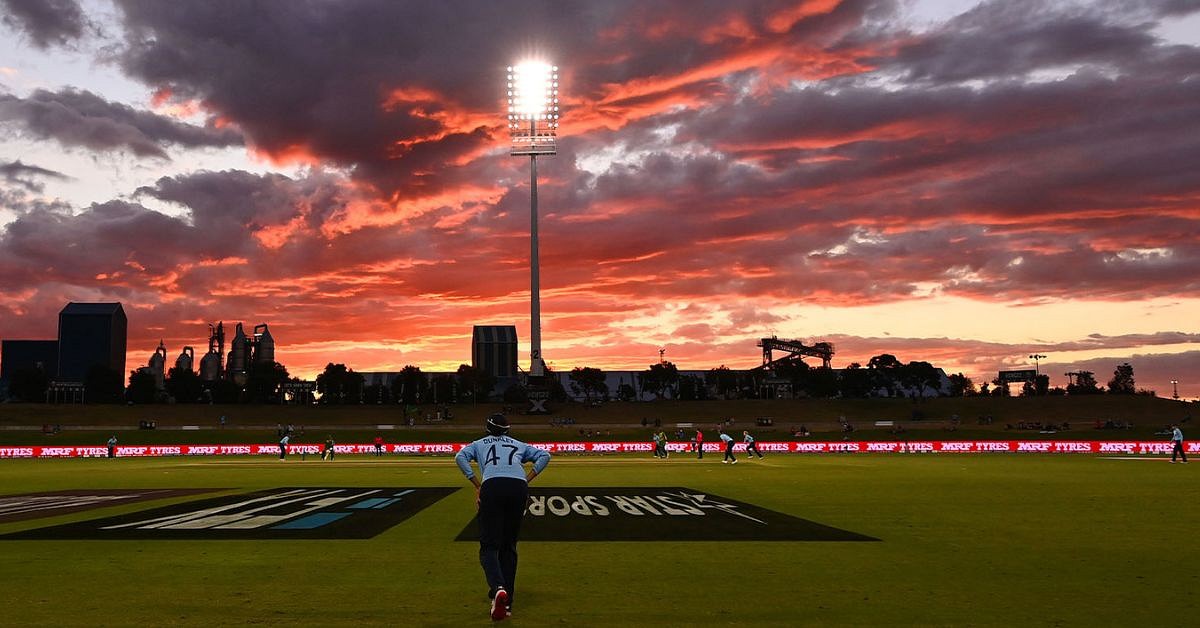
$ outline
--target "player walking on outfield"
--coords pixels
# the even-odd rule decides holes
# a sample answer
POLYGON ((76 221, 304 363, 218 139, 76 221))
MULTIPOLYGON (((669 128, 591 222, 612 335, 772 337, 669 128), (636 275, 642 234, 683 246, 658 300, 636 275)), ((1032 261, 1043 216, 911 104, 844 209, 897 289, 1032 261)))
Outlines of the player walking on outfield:
POLYGON ((658 444, 660 457, 664 459, 668 458, 669 454, 667 448, 668 440, 665 431, 660 430, 656 437, 658 444))
POLYGON ((736 464, 737 460, 733 455, 734 440, 722 429, 720 432, 720 439, 724 442, 725 448, 723 463, 729 463, 736 464))
POLYGON ((322 459, 331 461, 334 460, 335 450, 335 442, 331 435, 327 435, 327 438, 324 444, 324 449, 322 453, 322 459))
POLYGON ((115 449, 118 441, 116 436, 113 434, 107 442, 107 458, 115 458, 115 449))
POLYGON ((748 433, 748 431, 743 431, 743 435, 744 441, 747 445, 747 458, 752 453, 758 456, 759 459, 764 458, 757 446, 755 438, 748 433))
POLYGON ((374 439, 375 456, 378 457, 382 456, 383 450, 384 440, 381 435, 377 435, 374 439))
POLYGON ((285 433, 281 438, 279 442, 279 449, 280 453, 279 460, 285 460, 290 436, 285 433))
POLYGON ((698 454, 698 460, 703 458, 703 432, 697 429, 695 438, 698 454))
POLYGON ((550 462, 550 453, 508 436, 509 422, 503 414, 493 414, 485 421, 488 435, 466 446, 454 458, 463 475, 476 487, 480 541, 479 560, 489 587, 488 597, 492 600, 490 613, 493 621, 500 621, 510 614, 514 599, 517 564, 517 544, 528 497, 528 483, 540 474, 550 462), (477 463, 482 480, 472 471, 471 462, 477 463), (532 467, 526 471, 524 464, 532 462, 532 467))
POLYGON ((1177 454, 1182 457, 1182 463, 1187 463, 1187 458, 1184 449, 1184 445, 1183 434, 1178 425, 1172 425, 1172 436, 1173 448, 1170 462, 1175 463, 1177 454))

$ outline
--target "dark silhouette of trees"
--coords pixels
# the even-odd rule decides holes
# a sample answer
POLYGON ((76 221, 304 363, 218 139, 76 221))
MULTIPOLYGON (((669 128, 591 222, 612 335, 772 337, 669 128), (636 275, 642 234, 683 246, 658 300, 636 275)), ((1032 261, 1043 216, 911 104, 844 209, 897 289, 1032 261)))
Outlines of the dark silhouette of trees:
POLYGON ((714 391, 717 396, 724 399, 733 399, 741 396, 740 393, 737 374, 732 371, 725 365, 721 365, 719 368, 712 369, 705 374, 705 383, 708 388, 714 391))
POLYGON ((864 368, 858 362, 853 362, 842 371, 839 381, 839 388, 841 396, 847 398, 863 398, 869 396, 872 391, 872 372, 864 368))
POLYGON ((495 386, 495 379, 489 372, 463 363, 457 370, 459 389, 462 395, 475 401, 484 402, 488 401, 495 386))
POLYGON ((45 402, 49 379, 42 368, 34 367, 25 368, 15 369, 12 373, 9 388, 10 395, 24 402, 45 402))
POLYGON ((402 403, 410 405, 430 401, 428 382, 418 366, 411 365, 405 365, 393 384, 393 397, 402 403))
POLYGON ((320 404, 356 404, 360 403, 364 381, 363 376, 342 364, 328 363, 323 372, 317 376, 315 384, 317 392, 321 395, 320 404))
MULTIPOLYGON (((922 361, 913 361, 896 369, 898 378, 903 386, 918 399, 924 399, 927 389, 940 392, 941 379, 937 369, 928 362, 922 361)), ((935 392, 935 396, 939 393, 935 392)))
POLYGON ((138 404, 150 404, 156 402, 157 388, 155 377, 150 373, 139 369, 130 372, 129 384, 127 392, 128 400, 133 403, 138 404))
POLYGON ((1111 394, 1135 394, 1136 390, 1134 377, 1134 373, 1132 365, 1126 362, 1117 366, 1114 372, 1113 377, 1108 383, 1108 389, 1111 394))
POLYGON ((648 369, 638 375, 639 382, 643 391, 652 393, 660 400, 669 392, 674 391, 679 378, 677 366, 668 361, 651 365, 648 369))
POLYGON ((893 354, 881 354, 870 358, 867 367, 871 374, 871 385, 876 390, 883 388, 887 390, 889 396, 895 396, 898 377, 902 364, 893 354))
POLYGON ((1068 385, 1067 389, 1068 395, 1085 394, 1099 394, 1102 392, 1097 383, 1094 377, 1094 373, 1090 371, 1078 371, 1074 378, 1074 382, 1068 385))
POLYGON ((577 395, 582 394, 589 403, 595 398, 603 399, 607 398, 609 392, 605 373, 599 369, 591 367, 575 367, 568 376, 573 392, 577 395))
POLYGON ((973 381, 960 372, 960 373, 949 375, 948 377, 950 384, 950 396, 955 397, 971 396, 975 393, 973 381))
POLYGON ((200 400, 203 393, 203 385, 198 374, 191 370, 174 367, 169 369, 165 385, 167 393, 178 403, 194 403, 200 400))
MULTIPOLYGON (((289 375, 286 367, 277 362, 255 362, 251 366, 247 374, 245 390, 246 401, 250 403, 279 403, 281 399, 281 388, 283 383, 288 381, 289 375)), ((361 374, 359 378, 361 390, 361 374)))
POLYGON ((124 387, 121 374, 117 371, 102 365, 94 365, 87 372, 84 383, 85 389, 85 400, 89 403, 121 403, 124 399, 124 387))

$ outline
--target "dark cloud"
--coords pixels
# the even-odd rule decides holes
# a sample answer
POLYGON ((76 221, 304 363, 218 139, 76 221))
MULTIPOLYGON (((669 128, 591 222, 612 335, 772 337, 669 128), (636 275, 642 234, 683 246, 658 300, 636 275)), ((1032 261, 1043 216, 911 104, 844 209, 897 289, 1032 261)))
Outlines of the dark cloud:
POLYGON ((907 80, 940 83, 1022 76, 1034 71, 1078 64, 1120 64, 1128 59, 1135 59, 1146 53, 1155 45, 1156 39, 1149 31, 1153 23, 1131 25, 1109 22, 1106 15, 1071 5, 1058 6, 1034 0, 1007 0, 1000 2, 985 2, 947 22, 936 31, 900 48, 892 57, 877 59, 883 69, 897 69, 907 80))
POLYGON ((66 46, 81 38, 89 24, 77 0, 0 0, 5 13, 0 19, 9 27, 26 33, 37 47, 45 49, 55 45, 66 46))
POLYGON ((69 179, 66 175, 62 173, 32 165, 24 164, 19 160, 12 162, 0 162, 0 175, 7 183, 20 186, 31 192, 42 192, 45 185, 36 179, 41 178, 61 180, 69 179))
MULTIPOLYGON (((926 33, 897 30, 895 2, 607 2, 603 3, 175 2, 119 1, 126 31, 115 57, 124 71, 175 102, 212 114, 213 127, 195 127, 69 90, 2 100, 0 112, 34 135, 76 145, 162 157, 167 146, 247 145, 257 155, 314 166, 298 178, 233 171, 173 174, 118 200, 74 212, 34 201, 19 183, 4 192, 18 216, 0 239, 0 275, 34 305, 80 292, 137 300, 146 324, 178 330, 180 321, 258 317, 280 322, 282 338, 422 346, 423 355, 459 355, 472 322, 524 320, 528 286, 528 160, 505 155, 500 96, 504 64, 538 50, 562 66, 565 118, 557 158, 538 161, 546 335, 568 345, 571 354, 609 364, 652 362, 662 338, 630 321, 660 320, 677 334, 670 356, 710 366, 757 353, 738 336, 793 329, 802 323, 779 314, 790 303, 844 307, 951 295, 995 303, 1192 297, 1200 287, 1200 104, 1200 49, 1157 40, 1155 25, 1191 8, 1179 0, 1074 5, 994 0, 926 33), (181 215, 160 214, 136 203, 170 203, 181 215)), ((845 356, 887 353, 991 372, 1029 350, 1013 345, 954 339, 844 337, 845 356)), ((1121 353, 1132 347, 1194 342, 1188 334, 1165 333, 1146 337, 1065 341, 1045 350, 1121 353)))
POLYGON ((242 145, 241 135, 233 129, 190 125, 164 116, 109 101, 88 91, 67 88, 57 92, 40 89, 25 98, 0 93, 0 120, 19 126, 27 135, 42 139, 53 139, 66 146, 79 146, 98 151, 128 150, 141 157, 169 158, 164 147, 171 145, 193 148, 204 147, 224 147, 242 145))

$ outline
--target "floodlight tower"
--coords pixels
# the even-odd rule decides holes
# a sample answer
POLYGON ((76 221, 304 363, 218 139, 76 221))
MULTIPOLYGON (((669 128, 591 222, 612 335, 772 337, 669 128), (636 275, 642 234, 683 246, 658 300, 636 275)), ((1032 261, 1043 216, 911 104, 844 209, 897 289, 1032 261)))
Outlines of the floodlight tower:
MULTIPOLYGON (((555 139, 559 116, 557 67, 540 61, 526 61, 508 67, 507 86, 508 117, 511 140, 510 155, 515 156, 529 156, 531 168, 531 363, 529 374, 537 383, 545 375, 545 368, 541 347, 537 187, 536 157, 540 155, 556 155, 555 139)), ((535 402, 536 409, 545 410, 535 402)))

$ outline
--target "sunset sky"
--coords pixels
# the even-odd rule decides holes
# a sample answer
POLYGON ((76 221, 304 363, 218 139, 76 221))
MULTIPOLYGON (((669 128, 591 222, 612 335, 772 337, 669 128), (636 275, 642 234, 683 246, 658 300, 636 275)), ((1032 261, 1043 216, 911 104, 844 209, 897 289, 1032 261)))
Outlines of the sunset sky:
POLYGON ((1034 352, 1054 385, 1067 385, 1066 371, 1091 369, 1103 385, 1120 362, 1132 362, 1138 387, 1200 398, 1200 0, 963 0, 314 1, 0 0, 0 338, 54 338, 59 310, 69 301, 121 301, 129 317, 129 369, 145 363, 162 338, 173 361, 185 344, 205 352, 209 322, 269 323, 280 360, 293 375, 312 378, 330 361, 361 371, 450 370, 469 361, 473 324, 516 324, 526 367, 529 331, 529 162, 508 154, 504 68, 532 56, 560 67, 562 111, 558 156, 538 160, 544 355, 553 368, 643 369, 664 354, 682 370, 759 365, 757 338, 770 335, 836 344, 835 368, 885 352, 989 381, 999 369, 1031 367, 1034 352))

